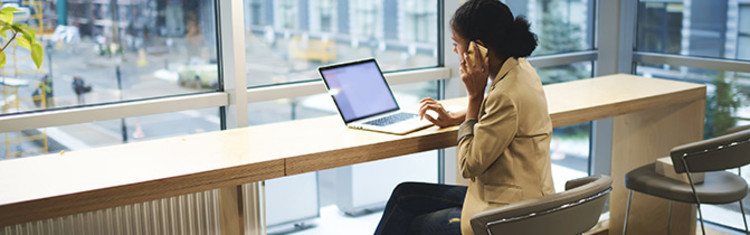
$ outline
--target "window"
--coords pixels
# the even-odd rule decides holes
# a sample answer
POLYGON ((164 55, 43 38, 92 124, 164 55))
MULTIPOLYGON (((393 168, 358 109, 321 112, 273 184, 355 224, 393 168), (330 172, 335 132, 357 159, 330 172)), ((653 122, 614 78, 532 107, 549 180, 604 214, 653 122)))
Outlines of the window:
POLYGON ((743 34, 744 30, 747 12, 735 1, 694 0, 690 1, 672 0, 667 1, 659 0, 640 0, 638 6, 636 47, 638 51, 662 53, 733 59, 745 54, 744 42, 748 40, 743 34))
MULTIPOLYGON (((204 92, 218 89, 218 82, 214 1, 174 1, 135 0, 114 2, 106 1, 25 1, 19 6, 31 14, 23 22, 37 30, 38 40, 45 47, 43 63, 40 70, 35 69, 26 50, 13 43, 6 50, 8 62, 1 70, 2 92, 0 99, 0 115, 12 115, 24 112, 129 101, 204 92)), ((3 142, 3 159, 35 155, 50 152, 95 147, 198 132, 219 130, 219 109, 211 108, 79 124, 3 133, 0 138, 3 142)))
MULTIPOLYGON (((24 74, 31 61, 11 60, 2 72, 2 77, 29 81, 24 86, 4 86, 2 103, 3 115, 16 115, 21 112, 50 108, 118 103, 143 99, 164 100, 166 96, 200 93, 221 96, 217 47, 216 0, 133 0, 129 1, 42 1, 44 21, 29 24, 51 35, 45 42, 46 50, 43 73, 24 74), (79 99, 72 87, 74 74, 84 79, 84 91, 79 99), (51 34, 58 25, 61 31, 51 34), (61 12, 49 9, 68 9, 61 12)), ((440 0, 330 0, 308 1, 286 0, 246 0, 242 2, 245 18, 229 25, 244 24, 246 47, 238 52, 246 57, 246 80, 251 90, 260 86, 317 80, 316 68, 321 65, 368 57, 377 58, 382 69, 388 72, 437 66, 442 63, 437 56, 444 45, 440 45, 440 0)), ((17 157, 12 151, 19 151, 21 156, 29 156, 43 145, 46 152, 89 148, 170 136, 219 130, 222 117, 217 108, 193 107, 183 111, 102 121, 83 123, 0 134, 7 144, 0 146, 2 159, 17 157), (24 142, 14 143, 17 137, 34 137, 24 142)), ((577 51, 594 50, 594 0, 507 0, 514 13, 527 16, 539 38, 539 46, 534 55, 547 55, 577 51)), ((330 98, 324 94, 310 95, 290 94, 288 98, 247 104, 250 125, 333 115, 337 115, 330 98)), ((589 123, 555 129, 552 150, 554 169, 557 182, 586 175, 589 123)), ((320 204, 314 208, 330 208, 335 202, 335 186, 342 177, 334 169, 277 180, 304 184, 318 195, 303 201, 320 204)), ((409 156, 357 165, 351 167, 389 167, 394 161, 406 159, 408 163, 396 164, 408 173, 421 172, 419 176, 409 175, 401 178, 437 182, 437 151, 430 151, 409 156)), ((571 64, 537 69, 545 84, 581 79, 592 76, 592 62, 587 60, 571 64)), ((392 85, 398 101, 406 106, 423 97, 439 97, 441 88, 436 80, 392 85)), ((268 181, 268 193, 279 188, 277 182, 268 181)), ((285 213, 283 209, 275 208, 270 201, 267 210, 285 213)), ((289 218, 274 217, 271 223, 288 221, 289 218)), ((392 189, 396 181, 383 184, 384 188, 392 189)), ((15 58, 24 58, 23 50, 18 50, 15 58)), ((387 190, 377 189, 378 193, 388 194, 387 190)), ((377 223, 377 217, 367 223, 377 223)))
POLYGON ((329 0, 319 1, 253 1, 245 0, 245 7, 246 27, 247 83, 250 87, 264 85, 314 80, 319 77, 316 70, 318 66, 339 62, 370 57, 376 58, 383 71, 388 71, 437 66, 438 38, 437 12, 438 0, 416 0, 402 1, 380 0, 352 1, 329 0), (273 17, 259 17, 272 14, 273 17), (255 19, 272 19, 267 21, 255 19))
POLYGON ((219 108, 209 108, 205 109, 189 110, 178 112, 102 121, 26 130, 15 132, 0 133, 0 160, 10 159, 64 151, 81 150, 91 148, 156 139, 180 135, 185 135, 220 130, 219 108))
POLYGON ((539 46, 532 55, 544 55, 565 52, 588 50, 594 48, 593 40, 594 36, 594 0, 527 0, 515 1, 505 0, 504 2, 510 7, 515 16, 524 15, 531 22, 532 31, 537 34, 539 46))
POLYGON ((212 0, 190 1, 168 1, 134 0, 130 1, 118 1, 115 5, 108 1, 73 1, 33 2, 19 7, 28 9, 31 17, 24 22, 37 30, 38 39, 45 48, 42 69, 36 70, 29 58, 27 50, 20 48, 14 43, 6 50, 8 63, 0 72, 3 79, 2 114, 85 105, 89 105, 201 92, 217 89, 218 82, 214 4, 212 0), (68 9, 60 15, 56 8, 68 9))
POLYGON ((638 34, 637 41, 638 49, 644 51, 679 54, 681 50, 681 39, 683 3, 649 2, 640 2, 638 7, 639 17, 637 27, 638 34))

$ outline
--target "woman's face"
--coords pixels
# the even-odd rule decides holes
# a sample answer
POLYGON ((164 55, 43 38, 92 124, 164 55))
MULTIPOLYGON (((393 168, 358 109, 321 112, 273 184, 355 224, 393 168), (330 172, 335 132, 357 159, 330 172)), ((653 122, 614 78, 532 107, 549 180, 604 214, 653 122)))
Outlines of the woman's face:
POLYGON ((451 27, 452 31, 453 49, 454 53, 459 57, 459 61, 463 59, 463 54, 465 53, 469 43, 466 39, 459 35, 454 28, 455 27, 451 27))

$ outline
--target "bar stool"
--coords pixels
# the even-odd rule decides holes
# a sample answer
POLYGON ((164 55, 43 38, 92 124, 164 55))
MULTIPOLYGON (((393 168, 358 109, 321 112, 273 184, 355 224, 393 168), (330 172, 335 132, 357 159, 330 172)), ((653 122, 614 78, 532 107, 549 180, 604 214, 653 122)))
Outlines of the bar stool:
MULTIPOLYGON (((675 147, 671 151, 670 155, 676 173, 687 173, 690 184, 671 179, 655 172, 655 164, 644 165, 625 174, 625 185, 629 192, 623 235, 627 233, 628 219, 633 190, 650 195, 670 200, 669 219, 671 223, 672 201, 676 201, 697 204, 702 230, 705 235, 700 203, 717 204, 724 204, 739 201, 746 233, 750 234, 745 216, 742 200, 747 194, 748 187, 746 182, 738 175, 723 170, 741 167, 750 163, 750 129, 724 135, 675 147), (705 179, 703 183, 693 184, 691 173, 697 173, 705 171, 705 179)), ((671 231, 671 224, 668 225, 668 231, 671 231)))

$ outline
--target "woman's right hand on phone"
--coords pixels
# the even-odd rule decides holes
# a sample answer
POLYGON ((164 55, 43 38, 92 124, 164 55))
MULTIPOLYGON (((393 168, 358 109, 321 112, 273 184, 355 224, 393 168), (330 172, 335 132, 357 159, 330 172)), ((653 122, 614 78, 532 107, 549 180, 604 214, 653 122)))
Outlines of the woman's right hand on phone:
MULTIPOLYGON (((466 87, 469 97, 473 99, 477 99, 481 100, 484 96, 484 93, 489 75, 489 61, 487 57, 483 57, 480 53, 473 53, 470 55, 464 51, 460 64, 460 70, 461 78, 466 87), (470 61, 477 61, 480 63, 473 63, 470 61)), ((470 43, 469 47, 475 47, 471 49, 476 52, 480 51, 476 43, 470 43)))
POLYGON ((433 99, 428 97, 420 100, 420 107, 418 113, 420 119, 424 118, 436 125, 440 127, 446 127, 456 125, 463 121, 463 118, 457 116, 452 113, 448 113, 443 107, 442 104, 433 99), (431 110, 437 113, 437 117, 433 117, 425 113, 430 110, 431 110))

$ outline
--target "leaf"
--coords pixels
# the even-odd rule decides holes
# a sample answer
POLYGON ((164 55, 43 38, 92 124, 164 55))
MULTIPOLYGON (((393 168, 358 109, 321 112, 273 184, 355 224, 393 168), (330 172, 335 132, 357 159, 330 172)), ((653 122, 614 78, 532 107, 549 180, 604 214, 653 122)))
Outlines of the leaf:
POLYGON ((16 40, 19 46, 23 47, 27 49, 31 50, 31 44, 33 40, 34 39, 30 39, 28 35, 24 34, 21 35, 16 37, 16 40))
POLYGON ((36 38, 36 29, 30 27, 26 25, 20 24, 21 23, 17 24, 24 30, 22 32, 25 34, 29 34, 33 40, 34 39, 36 38))
POLYGON ((2 51, 0 51, 0 68, 3 68, 5 66, 6 62, 6 56, 4 52, 2 51))
POLYGON ((43 51, 43 47, 38 43, 34 42, 32 46, 31 53, 31 55, 32 59, 37 67, 39 70, 42 63, 43 51))
POLYGON ((1 28, 0 29, 0 36, 2 36, 2 37, 7 39, 7 30, 11 28, 10 26, 6 25, 1 28))
POLYGON ((12 24, 13 22, 13 12, 20 11, 19 9, 12 7, 5 7, 0 10, 0 20, 7 23, 8 24, 12 24))
POLYGON ((11 24, 10 26, 14 31, 18 32, 22 32, 24 30, 19 26, 22 24, 11 24))

